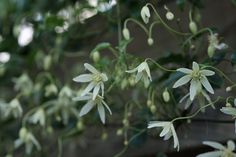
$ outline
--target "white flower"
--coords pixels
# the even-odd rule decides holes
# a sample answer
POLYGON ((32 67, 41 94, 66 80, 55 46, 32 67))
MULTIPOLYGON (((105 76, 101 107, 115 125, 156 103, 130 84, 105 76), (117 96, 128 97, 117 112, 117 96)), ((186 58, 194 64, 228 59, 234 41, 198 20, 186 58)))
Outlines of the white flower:
POLYGON ((105 83, 108 79, 107 75, 104 73, 102 73, 100 72, 91 65, 87 63, 84 64, 84 65, 86 69, 90 71, 92 73, 90 74, 82 74, 78 76, 73 79, 76 82, 82 82, 82 83, 86 82, 90 82, 83 92, 82 92, 81 96, 83 96, 87 94, 93 89, 93 99, 94 101, 96 97, 99 93, 100 88, 102 92, 102 96, 104 96, 104 81, 105 83))
POLYGON ((92 93, 88 93, 87 95, 74 98, 73 100, 76 101, 87 101, 87 102, 82 108, 79 114, 80 118, 81 117, 88 113, 93 107, 97 106, 98 112, 101 120, 104 125, 105 123, 105 108, 108 110, 111 116, 112 114, 112 113, 109 107, 100 95, 97 95, 94 100, 93 98, 93 94, 92 93), (104 109, 104 105, 105 107, 104 109))
POLYGON ((149 121, 148 128, 161 127, 163 128, 162 132, 160 133, 160 137, 164 137, 164 140, 168 140, 171 136, 173 136, 174 142, 174 148, 177 148, 178 152, 179 150, 179 142, 174 126, 172 122, 166 121, 151 121, 150 123, 149 121))
POLYGON ((178 80, 173 86, 173 88, 176 88, 185 84, 189 82, 190 80, 190 100, 193 101, 196 95, 202 91, 202 85, 209 93, 214 94, 214 91, 208 80, 206 76, 211 76, 215 74, 216 73, 210 70, 201 69, 203 70, 201 70, 199 66, 196 62, 193 62, 192 66, 192 70, 190 69, 184 68, 180 68, 176 70, 185 74, 185 75, 178 80))
POLYGON ((141 10, 141 16, 145 24, 147 24, 149 22, 150 14, 149 8, 146 6, 144 6, 141 10))
POLYGON ((45 126, 46 117, 45 112, 43 108, 38 109, 30 118, 29 121, 33 123, 33 124, 37 124, 38 122, 41 126, 45 126))
POLYGON ((33 146, 35 145, 37 149, 37 150, 41 150, 41 146, 40 145, 36 139, 31 132, 30 132, 25 128, 24 127, 20 129, 19 133, 19 137, 16 141, 15 139, 14 146, 16 148, 17 148, 21 146, 23 144, 25 144, 25 148, 26 154, 30 154, 32 151, 33 146))
POLYGON ((16 98, 12 100, 11 100, 9 104, 7 104, 7 106, 5 108, 4 117, 9 117, 7 116, 13 115, 14 118, 18 118, 22 116, 23 112, 21 105, 17 98, 16 98))
POLYGON ((130 39, 130 33, 128 29, 126 28, 124 28, 122 32, 125 39, 128 40, 130 39))
POLYGON ((210 141, 204 141, 203 144, 206 145, 210 146, 211 147, 216 149, 217 150, 213 151, 197 155, 197 157, 235 157, 236 155, 233 151, 235 150, 235 143, 232 141, 230 139, 227 143, 227 147, 226 147, 219 143, 210 141))
POLYGON ((216 32, 215 34, 211 34, 208 38, 209 42, 209 45, 214 47, 215 49, 219 49, 220 50, 228 48, 228 46, 224 43, 219 43, 218 36, 218 35, 216 32))
POLYGON ((135 68, 131 70, 125 71, 128 73, 133 73, 137 71, 137 74, 135 80, 136 84, 140 79, 144 79, 143 80, 146 88, 150 83, 151 80, 152 82, 152 80, 149 67, 146 61, 143 62, 135 68))
MULTIPOLYGON (((234 117, 232 118, 236 118, 236 108, 234 107, 223 107, 219 110, 222 112, 228 115, 230 115, 234 117)), ((236 132, 236 119, 235 121, 235 134, 236 132)), ((235 104, 235 106, 236 106, 236 105, 235 104)))

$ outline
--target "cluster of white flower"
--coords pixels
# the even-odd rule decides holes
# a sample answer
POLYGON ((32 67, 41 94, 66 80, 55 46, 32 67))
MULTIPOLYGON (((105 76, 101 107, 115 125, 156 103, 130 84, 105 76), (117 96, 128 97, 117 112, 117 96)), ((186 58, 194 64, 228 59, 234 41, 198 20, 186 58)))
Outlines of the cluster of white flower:
POLYGON ((105 112, 104 105, 108 110, 111 115, 112 113, 110 109, 103 99, 104 95, 104 82, 108 81, 108 78, 106 74, 99 71, 94 67, 91 65, 87 63, 84 64, 85 69, 86 69, 92 73, 88 74, 82 74, 78 76, 73 79, 76 82, 85 83, 90 82, 86 88, 83 91, 80 97, 77 97, 73 99, 76 101, 82 101, 86 100, 88 101, 83 107, 80 112, 80 117, 85 116, 83 115, 87 114, 96 104, 98 108, 98 112, 101 120, 105 125, 105 112), (101 95, 99 95, 99 93, 101 90, 101 95), (93 91, 91 94, 90 91, 93 91))

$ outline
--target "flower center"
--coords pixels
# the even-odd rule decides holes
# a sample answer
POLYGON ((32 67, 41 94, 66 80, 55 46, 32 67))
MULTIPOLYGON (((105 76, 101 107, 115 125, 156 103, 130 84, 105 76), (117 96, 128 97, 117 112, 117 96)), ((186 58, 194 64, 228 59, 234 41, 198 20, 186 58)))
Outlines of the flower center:
POLYGON ((100 75, 99 74, 95 74, 93 77, 93 81, 97 83, 101 81, 102 79, 100 75))
POLYGON ((200 71, 193 71, 191 75, 192 77, 192 78, 196 79, 200 79, 201 78, 201 74, 200 71))
POLYGON ((224 157, 234 157, 234 156, 231 150, 227 149, 224 151, 224 157))

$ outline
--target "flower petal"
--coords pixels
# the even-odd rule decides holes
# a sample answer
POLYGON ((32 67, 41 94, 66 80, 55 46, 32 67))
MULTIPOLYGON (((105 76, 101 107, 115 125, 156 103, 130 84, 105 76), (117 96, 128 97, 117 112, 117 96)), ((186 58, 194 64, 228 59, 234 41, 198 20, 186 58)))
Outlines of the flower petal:
POLYGON ((170 132, 170 125, 168 125, 164 126, 164 127, 161 133, 160 132, 160 137, 166 136, 165 135, 169 132, 170 132))
POLYGON ((126 70, 127 73, 133 73, 137 71, 138 69, 138 67, 135 68, 130 70, 126 70))
POLYGON ((217 142, 209 141, 204 141, 203 144, 206 145, 210 146, 211 147, 217 149, 222 150, 226 149, 224 148, 226 147, 221 144, 217 142))
POLYGON ((94 74, 98 74, 99 72, 100 71, 96 70, 96 68, 91 65, 87 63, 86 64, 85 62, 84 67, 92 73, 94 74))
POLYGON ((190 75, 186 75, 182 77, 178 80, 177 80, 173 86, 173 88, 176 88, 183 85, 187 83, 191 80, 192 77, 190 75))
POLYGON ((139 74, 138 72, 135 78, 135 81, 136 83, 142 78, 143 74, 141 71, 139 74))
POLYGON ((110 114, 111 115, 112 115, 112 111, 111 110, 104 100, 102 100, 103 105, 106 107, 110 114))
POLYGON ((215 74, 215 72, 210 70, 201 70, 201 74, 205 75, 206 76, 211 76, 215 74))
POLYGON ((95 100, 99 92, 101 86, 99 85, 101 84, 97 84, 94 89, 93 92, 93 98, 91 99, 95 100))
POLYGON ((164 121, 151 121, 148 123, 148 127, 146 128, 160 127, 164 127, 166 125, 170 124, 170 122, 164 121))
POLYGON ((104 82, 108 81, 108 78, 106 74, 105 73, 101 73, 100 75, 102 79, 103 83, 104 82))
POLYGON ((196 157, 220 157, 221 156, 223 152, 221 151, 211 151, 213 152, 209 152, 197 155, 196 157))
POLYGON ((100 118, 103 124, 105 124, 105 110, 102 104, 100 104, 102 103, 98 104, 98 110, 100 118))
POLYGON ((83 96, 87 94, 94 88, 96 84, 94 82, 90 82, 88 85, 81 94, 81 96, 83 96))
POLYGON ((180 68, 175 71, 177 71, 187 74, 193 73, 192 72, 192 70, 187 68, 180 68))
POLYGON ((87 100, 92 99, 91 95, 87 95, 83 96, 79 96, 72 99, 74 101, 83 101, 87 100))
POLYGON ((179 151, 179 141, 174 127, 172 123, 171 125, 171 129, 174 140, 174 148, 177 148, 177 151, 179 151))
POLYGON ((194 62, 193 61, 192 66, 193 71, 199 71, 200 68, 199 67, 198 63, 194 62))
POLYGON ((235 144, 232 140, 228 140, 230 141, 227 141, 227 147, 232 151, 236 150, 235 149, 235 144))
POLYGON ((88 101, 82 108, 79 114, 80 117, 84 116, 86 114, 93 108, 95 104, 94 105, 93 101, 88 101))
POLYGON ((73 81, 78 82, 88 82, 92 81, 92 76, 93 78, 92 74, 83 74, 78 76, 74 78, 73 77, 73 81))
POLYGON ((214 94, 214 91, 208 80, 205 76, 202 76, 200 80, 203 86, 204 86, 206 90, 212 94, 214 94))
POLYGON ((223 107, 219 110, 222 112, 229 115, 236 116, 236 108, 230 107, 223 107))
POLYGON ((190 100, 193 101, 197 93, 197 91, 199 87, 198 86, 199 84, 196 80, 192 79, 190 83, 190 100))

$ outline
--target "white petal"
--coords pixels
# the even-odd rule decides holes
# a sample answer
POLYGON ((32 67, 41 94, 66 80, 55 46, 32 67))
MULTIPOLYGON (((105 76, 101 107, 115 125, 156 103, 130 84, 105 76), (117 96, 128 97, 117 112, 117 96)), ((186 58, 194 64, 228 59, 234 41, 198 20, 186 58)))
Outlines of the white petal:
POLYGON ((160 132, 160 137, 162 137, 166 135, 170 130, 170 126, 166 125, 168 126, 164 126, 164 127, 161 133, 160 132))
POLYGON ((91 95, 85 95, 87 96, 82 96, 76 97, 71 100, 75 101, 83 101, 92 99, 91 95))
POLYGON ((148 124, 148 128, 159 127, 164 127, 165 125, 169 125, 170 123, 171 122, 161 121, 150 121, 148 124))
POLYGON ((209 152, 197 155, 196 157, 220 157, 221 156, 223 152, 221 151, 211 151, 213 152, 209 152))
POLYGON ((179 151, 179 141, 174 127, 172 123, 171 125, 171 129, 174 140, 174 148, 177 148, 177 151, 179 151))
POLYGON ((100 75, 102 79, 103 83, 104 82, 108 81, 108 78, 106 74, 105 73, 101 73, 100 75))
POLYGON ((99 85, 101 84, 97 84, 94 89, 93 92, 93 98, 92 98, 94 101, 99 92, 101 86, 99 85))
POLYGON ((125 71, 128 73, 133 73, 137 71, 138 69, 138 67, 135 68, 130 70, 125 71))
POLYGON ((101 82, 101 85, 102 97, 104 97, 104 84, 105 83, 101 82))
POLYGON ((169 140, 170 138, 171 136, 172 138, 172 132, 170 131, 165 135, 163 140, 169 140))
POLYGON ((192 77, 190 75, 186 75, 182 77, 178 80, 177 80, 173 86, 173 88, 176 88, 183 85, 187 83, 191 80, 192 77))
POLYGON ((141 71, 139 74, 138 72, 135 78, 135 81, 136 83, 142 78, 143 74, 141 71))
POLYGON ((41 150, 41 147, 39 143, 36 139, 32 134, 30 134, 30 138, 31 140, 38 150, 41 150))
POLYGON ((225 148, 223 145, 217 142, 209 141, 204 141, 203 144, 206 145, 207 145, 213 148, 221 150, 224 150, 225 148))
POLYGON ((81 94, 81 96, 83 96, 87 94, 94 88, 96 84, 94 82, 90 82, 88 85, 81 94))
POLYGON ((20 139, 18 139, 14 141, 14 148, 16 148, 16 149, 22 145, 23 143, 24 142, 20 139))
POLYGON ((192 72, 192 70, 187 68, 180 68, 175 71, 177 71, 187 74, 193 73, 192 72))
POLYGON ((199 71, 199 66, 195 61, 194 63, 193 61, 192 66, 193 71, 199 71))
POLYGON ((193 101, 197 93, 197 91, 199 87, 198 88, 199 83, 193 79, 192 78, 190 85, 190 100, 193 101))
POLYGON ((97 74, 100 72, 97 70, 95 69, 97 68, 95 68, 91 65, 87 63, 86 64, 85 62, 84 67, 92 73, 97 74))
POLYGON ((215 45, 215 46, 216 49, 221 50, 229 48, 228 47, 228 45, 224 43, 219 43, 221 44, 215 45))
POLYGON ((215 74, 215 72, 210 70, 201 70, 201 74, 205 75, 206 76, 211 76, 215 74))
POLYGON ((212 94, 214 94, 214 91, 208 80, 205 76, 202 76, 200 80, 203 86, 204 86, 206 90, 212 94))
POLYGON ((189 99, 188 99, 185 104, 184 109, 187 110, 190 106, 192 103, 193 102, 189 99))
POLYGON ((235 149, 235 143, 233 141, 229 140, 227 143, 227 147, 232 151, 236 150, 235 149))
POLYGON ((111 116, 112 114, 111 109, 109 107, 106 103, 106 102, 102 100, 103 105, 106 107, 110 114, 111 116))
POLYGON ((187 94, 183 97, 180 99, 179 103, 182 103, 186 98, 187 100, 187 96, 188 98, 190 94, 189 93, 187 94))
POLYGON ((88 82, 92 81, 92 74, 83 74, 78 76, 74 78, 73 77, 73 81, 78 82, 88 82))
POLYGON ((146 65, 145 70, 150 80, 151 82, 152 80, 150 70, 148 64, 146 62, 146 65))
POLYGON ((146 62, 142 62, 138 67, 138 73, 142 72, 147 66, 148 66, 146 62))
POLYGON ((103 124, 105 124, 105 110, 102 104, 98 104, 98 110, 100 118, 103 124))
POLYGON ((80 118, 81 117, 86 114, 93 108, 95 104, 91 101, 90 101, 86 103, 82 108, 79 114, 80 118))
POLYGON ((145 87, 147 88, 149 86, 150 82, 150 80, 149 80, 147 75, 145 75, 147 74, 143 75, 143 79, 145 87))
POLYGON ((223 107, 219 110, 222 112, 229 115, 236 116, 236 108, 230 107, 223 107))

